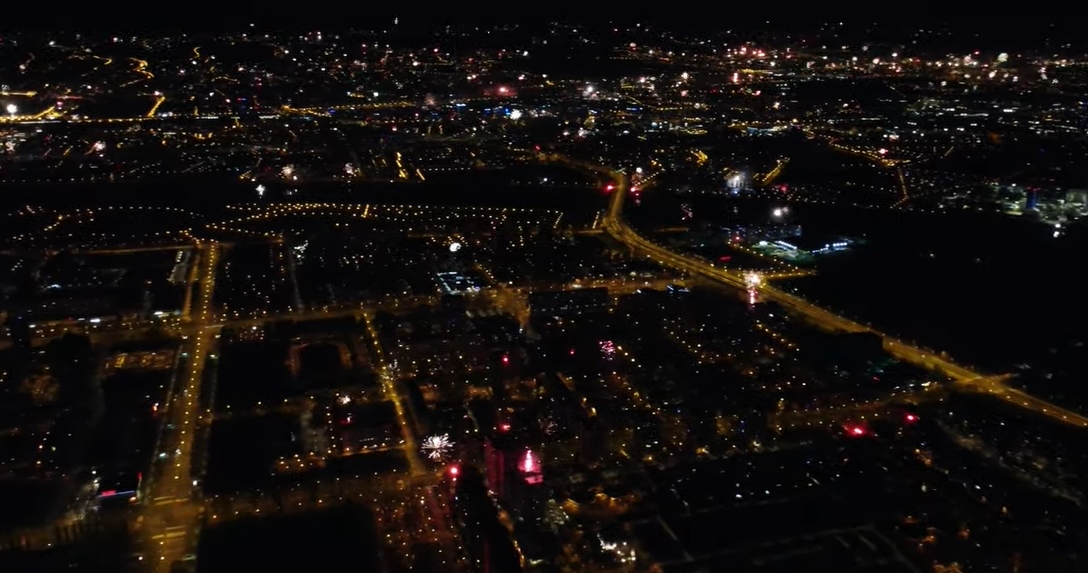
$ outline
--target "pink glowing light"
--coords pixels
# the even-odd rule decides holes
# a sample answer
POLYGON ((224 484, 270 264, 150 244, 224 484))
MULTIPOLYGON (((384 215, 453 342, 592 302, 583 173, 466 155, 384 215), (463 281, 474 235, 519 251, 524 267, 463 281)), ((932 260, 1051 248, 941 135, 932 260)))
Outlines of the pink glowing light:
POLYGON ((521 468, 523 472, 528 473, 532 473, 538 471, 538 465, 536 461, 533 456, 531 451, 527 451, 524 459, 523 459, 521 468))

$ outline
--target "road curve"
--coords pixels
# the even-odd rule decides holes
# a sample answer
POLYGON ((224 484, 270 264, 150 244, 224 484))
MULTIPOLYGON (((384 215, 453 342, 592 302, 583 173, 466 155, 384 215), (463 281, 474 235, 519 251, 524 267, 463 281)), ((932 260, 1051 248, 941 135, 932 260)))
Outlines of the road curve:
MULTIPOLYGON (((923 368, 940 372, 950 378, 963 390, 991 394, 1010 403, 1067 424, 1088 429, 1088 417, 1052 404, 1006 384, 1012 376, 988 376, 953 362, 943 354, 924 349, 889 336, 872 328, 815 305, 802 298, 767 284, 759 286, 761 298, 778 303, 788 310, 805 318, 819 327, 834 331, 874 333, 882 337, 885 350, 894 357, 923 368)), ((592 171, 613 181, 612 194, 602 225, 610 235, 630 248, 656 260, 661 264, 713 280, 740 289, 747 289, 745 278, 739 274, 692 257, 673 252, 642 237, 624 221, 623 212, 628 185, 627 179, 623 174, 605 167, 559 158, 570 165, 592 171)))

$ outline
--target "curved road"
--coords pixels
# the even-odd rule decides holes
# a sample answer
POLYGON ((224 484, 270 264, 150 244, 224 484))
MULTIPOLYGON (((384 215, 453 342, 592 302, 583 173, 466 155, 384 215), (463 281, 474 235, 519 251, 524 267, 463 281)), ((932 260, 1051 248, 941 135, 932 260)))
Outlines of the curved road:
MULTIPOLYGON (((765 284, 759 287, 761 296, 765 300, 775 301, 792 312, 803 316, 815 325, 828 330, 851 332, 870 332, 882 337, 885 350, 896 358, 923 368, 938 371, 948 376, 963 390, 992 394, 1008 402, 1065 423, 1080 427, 1088 427, 1088 417, 1054 405, 1008 385, 1009 376, 986 376, 951 361, 946 357, 904 342, 815 305, 802 298, 765 284)), ((673 252, 638 235, 622 218, 628 186, 625 175, 607 168, 560 158, 556 158, 571 165, 592 171, 613 180, 614 190, 602 226, 612 236, 632 249, 642 253, 664 265, 744 290, 748 285, 742 275, 691 257, 673 252)))

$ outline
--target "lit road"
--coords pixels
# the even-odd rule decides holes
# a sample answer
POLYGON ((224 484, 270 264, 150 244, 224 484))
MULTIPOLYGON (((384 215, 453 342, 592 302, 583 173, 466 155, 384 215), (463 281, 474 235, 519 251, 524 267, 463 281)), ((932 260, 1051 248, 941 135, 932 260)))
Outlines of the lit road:
MULTIPOLYGON (((408 310, 417 306, 438 304, 438 296, 423 295, 405 297, 397 297, 385 301, 344 308, 312 308, 301 312, 297 311, 256 316, 220 317, 218 323, 210 324, 211 328, 238 328, 260 327, 279 321, 299 322, 351 318, 362 320, 367 312, 408 310)), ((200 328, 193 322, 187 323, 172 319, 154 322, 150 321, 115 326, 103 324, 92 330, 86 324, 74 325, 67 324, 43 325, 34 332, 33 345, 41 345, 70 331, 85 333, 95 345, 107 346, 126 341, 136 340, 154 330, 160 330, 173 335, 192 335, 200 328)), ((492 291, 506 291, 521 301, 528 292, 540 290, 575 290, 594 287, 605 287, 614 296, 633 293, 646 288, 660 289, 670 284, 687 284, 683 279, 631 279, 591 280, 574 283, 552 283, 542 282, 515 288, 496 288, 492 291)), ((182 304, 182 318, 191 319, 194 312, 194 303, 187 289, 182 304)), ((193 256, 198 265, 204 255, 198 250, 193 256)), ((194 269, 189 276, 189 283, 193 282, 200 270, 194 269)), ((2 340, 0 344, 0 350, 10 346, 10 340, 2 340)))
POLYGON ((156 113, 161 105, 163 104, 166 98, 160 95, 156 97, 155 101, 149 111, 145 114, 144 118, 154 118, 156 113))
MULTIPOLYGON (((888 336, 871 328, 817 306, 797 296, 763 283, 759 288, 760 298, 776 302, 794 313, 802 316, 817 326, 832 331, 859 332, 872 332, 883 337, 885 350, 894 357, 917 366, 941 372, 954 380, 961 389, 991 394, 1008 402, 1065 423, 1081 427, 1088 427, 1088 417, 1054 405, 1007 385, 1008 376, 986 376, 953 362, 941 353, 937 354, 888 336)), ((748 289, 748 285, 743 275, 688 256, 675 253, 638 235, 623 219, 622 213, 628 188, 626 179, 622 174, 600 166, 589 165, 567 160, 572 165, 590 170, 614 180, 614 190, 602 227, 617 240, 666 266, 705 277, 742 290, 748 289)))
POLYGON ((420 476, 427 473, 420 459, 414 435, 413 429, 404 405, 406 401, 397 391, 396 376, 392 366, 388 362, 381 344, 380 336, 374 323, 372 313, 366 312, 364 316, 365 325, 375 351, 375 366, 379 374, 381 387, 385 398, 393 404, 398 422, 401 429, 405 455, 409 463, 410 469, 413 476, 420 476))
POLYGON ((767 173, 757 178, 757 181, 760 186, 765 187, 773 183, 778 178, 789 161, 789 158, 782 158, 777 161, 775 166, 767 173))
POLYGON ((201 246, 201 266, 198 279, 200 288, 192 309, 192 331, 187 348, 189 356, 187 365, 174 384, 165 412, 167 424, 160 439, 156 454, 156 468, 151 473, 151 480, 144 503, 141 524, 147 541, 146 554, 155 571, 168 572, 173 562, 183 558, 195 544, 196 536, 195 526, 199 515, 199 504, 194 501, 194 483, 191 471, 192 449, 201 408, 199 398, 205 364, 220 327, 213 325, 212 303, 219 252, 219 246, 213 242, 201 246))

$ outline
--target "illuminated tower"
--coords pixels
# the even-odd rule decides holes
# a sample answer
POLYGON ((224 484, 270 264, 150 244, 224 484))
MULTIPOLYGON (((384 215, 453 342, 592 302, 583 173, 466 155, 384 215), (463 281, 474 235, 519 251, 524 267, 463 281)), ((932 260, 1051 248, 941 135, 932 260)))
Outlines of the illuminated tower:
POLYGON ((1038 189, 1033 188, 1029 188, 1026 192, 1025 211, 1033 211, 1037 209, 1038 195, 1038 189))
POLYGON ((541 462, 539 455, 531 450, 526 450, 516 455, 516 466, 508 480, 504 499, 519 521, 536 522, 543 518, 546 499, 546 489, 543 483, 543 474, 541 462))
POLYGON ((518 468, 526 484, 534 485, 543 482, 542 469, 540 465, 540 461, 531 450, 527 450, 518 463, 518 468))

